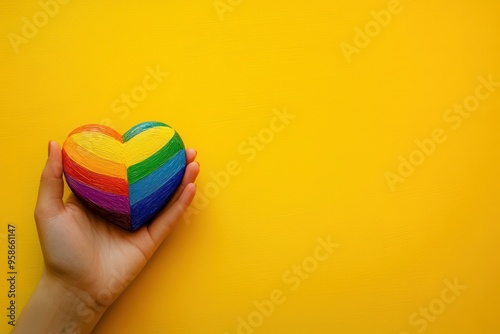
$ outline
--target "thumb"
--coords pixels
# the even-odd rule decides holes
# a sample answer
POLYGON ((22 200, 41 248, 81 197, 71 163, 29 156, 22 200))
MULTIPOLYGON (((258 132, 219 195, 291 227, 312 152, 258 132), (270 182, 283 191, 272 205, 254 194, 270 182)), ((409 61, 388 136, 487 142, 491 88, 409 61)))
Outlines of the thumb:
POLYGON ((37 203, 35 211, 35 218, 39 224, 39 222, 53 217, 60 213, 64 207, 62 199, 64 190, 64 185, 62 177, 63 166, 62 163, 62 155, 60 146, 55 141, 49 141, 48 158, 44 169, 41 176, 37 203))

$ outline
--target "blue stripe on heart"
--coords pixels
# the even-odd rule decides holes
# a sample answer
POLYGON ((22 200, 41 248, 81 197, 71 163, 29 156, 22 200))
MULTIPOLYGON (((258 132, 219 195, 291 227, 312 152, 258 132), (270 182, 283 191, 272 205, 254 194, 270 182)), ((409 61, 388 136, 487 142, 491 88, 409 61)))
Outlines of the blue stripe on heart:
POLYGON ((159 188, 148 196, 131 206, 132 228, 133 231, 139 228, 146 222, 153 218, 158 211, 170 200, 179 184, 181 183, 185 170, 181 169, 159 188))
POLYGON ((130 185, 129 188, 130 203, 132 206, 143 199, 149 196, 160 188, 179 172, 180 170, 184 170, 186 159, 186 155, 185 150, 181 150, 164 164, 149 175, 130 185))

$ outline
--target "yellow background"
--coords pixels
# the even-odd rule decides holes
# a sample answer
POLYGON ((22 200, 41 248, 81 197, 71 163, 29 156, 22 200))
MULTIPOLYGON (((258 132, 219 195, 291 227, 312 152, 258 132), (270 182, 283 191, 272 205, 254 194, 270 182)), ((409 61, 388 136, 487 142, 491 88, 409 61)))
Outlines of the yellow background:
MULTIPOLYGON (((21 34, 23 16, 31 20, 41 7, 37 1, 2 1, 0 5, 0 149, 2 170, 0 192, 1 278, 7 270, 5 238, 8 222, 17 225, 18 255, 18 305, 23 307, 37 283, 43 264, 32 213, 49 138, 62 143, 70 130, 87 123, 108 122, 122 133, 138 122, 157 119, 178 129, 187 146, 197 148, 202 169, 198 182, 201 194, 212 181, 210 173, 225 169, 228 161, 239 161, 241 170, 188 225, 181 222, 138 278, 104 316, 94 333, 237 333, 237 316, 245 318, 255 310, 254 301, 265 300, 275 288, 285 292, 286 300, 254 333, 416 333, 420 327, 409 324, 409 316, 440 297, 446 280, 468 286, 434 321, 429 321, 425 333, 500 333, 500 268, 499 153, 500 87, 455 131, 442 118, 446 110, 475 92, 479 75, 500 81, 500 3, 495 0, 401 1, 402 11, 347 63, 339 45, 343 42, 353 44, 356 26, 361 28, 374 19, 369 12, 388 8, 382 0, 290 1, 233 0, 222 22, 211 1, 73 1, 61 6, 59 12, 15 53, 8 39, 9 33, 21 34), (443 128, 448 139, 392 193, 384 177, 386 171, 397 172, 400 155, 407 157, 416 149, 415 140, 429 138, 434 128, 443 128), (283 273, 313 254, 318 239, 329 236, 341 246, 294 291, 282 280, 283 273), (238 147, 268 126, 274 111, 285 108, 296 117, 249 163, 238 147), (126 116, 114 112, 111 103, 141 84, 149 66, 169 73, 165 80, 126 116)), ((1 310, 6 306, 6 281, 0 279, 1 310)), ((1 333, 10 330, 2 310, 1 333)))

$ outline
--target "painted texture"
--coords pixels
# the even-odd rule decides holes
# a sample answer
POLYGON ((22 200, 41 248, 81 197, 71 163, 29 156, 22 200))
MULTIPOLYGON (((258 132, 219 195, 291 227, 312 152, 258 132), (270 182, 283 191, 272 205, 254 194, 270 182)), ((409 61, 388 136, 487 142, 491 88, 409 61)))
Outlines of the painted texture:
POLYGON ((62 148, 65 179, 73 193, 93 210, 112 223, 130 231, 134 231, 146 224, 165 206, 181 182, 186 168, 186 155, 183 142, 175 130, 163 123, 157 122, 143 122, 133 127, 122 136, 107 126, 96 124, 81 126, 70 133, 62 148))
MULTIPOLYGON (((18 225, 18 302, 21 309, 42 273, 42 259, 32 214, 49 138, 63 143, 69 131, 83 124, 105 123, 121 133, 146 120, 165 121, 180 132, 186 145, 198 149, 201 171, 198 196, 186 221, 182 221, 135 282, 102 319, 94 333, 234 334, 251 320, 255 334, 296 333, 382 334, 393 333, 463 334, 500 332, 498 316, 500 293, 500 210, 499 201, 500 47, 499 2, 494 0, 401 1, 399 8, 379 0, 301 1, 221 1, 231 8, 220 17, 212 1, 109 1, 69 1, 14 53, 8 33, 22 34, 24 16, 29 20, 42 9, 38 1, 0 2, 0 117, 1 139, 0 236, 5 234, 8 222, 18 225)), ((5 307, 6 279, 0 280, 0 307, 5 307)), ((0 333, 9 328, 0 321, 0 333)), ((4 237, 0 257, 5 257, 4 237)))

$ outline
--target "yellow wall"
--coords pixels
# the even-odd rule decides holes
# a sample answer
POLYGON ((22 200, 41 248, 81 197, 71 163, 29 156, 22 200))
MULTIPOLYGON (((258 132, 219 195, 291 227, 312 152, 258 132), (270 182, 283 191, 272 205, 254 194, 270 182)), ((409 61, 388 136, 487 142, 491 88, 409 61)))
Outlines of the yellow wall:
MULTIPOLYGON (((500 3, 496 0, 401 0, 400 4, 380 0, 294 1, 219 0, 219 14, 211 1, 68 1, 47 9, 53 17, 45 16, 38 1, 2 1, 0 7, 0 126, 1 146, 0 277, 7 276, 7 224, 17 226, 17 301, 19 309, 26 303, 42 271, 42 259, 32 214, 49 138, 62 143, 68 133, 81 124, 106 122, 123 132, 138 122, 158 119, 178 129, 187 146, 198 148, 202 172, 198 181, 200 192, 187 223, 182 221, 138 278, 102 319, 94 333, 238 333, 238 316, 250 323, 241 333, 499 333, 500 268, 499 201, 500 86, 484 85, 484 81, 500 82, 500 3), (124 107, 121 94, 140 93, 145 75, 154 70, 168 72, 135 108, 124 107), (212 178, 229 168, 233 175, 216 185, 212 178), (330 254, 318 248, 329 236, 335 245, 330 254), (284 124, 272 119, 285 111, 292 116, 284 124), (420 165, 399 167, 401 156, 420 165), (456 113, 452 107, 465 103, 470 112, 456 113), (416 139, 426 144, 427 154, 419 153, 416 139), (22 17, 41 26, 32 31, 22 17), (376 23, 372 10, 378 13, 385 26, 376 23), (260 316, 255 302, 268 308, 260 316), (357 28, 370 30, 369 41, 357 28), (459 284, 455 293, 447 286, 459 284)), ((8 332, 6 313, 8 286, 1 278, 1 333, 8 332)))

